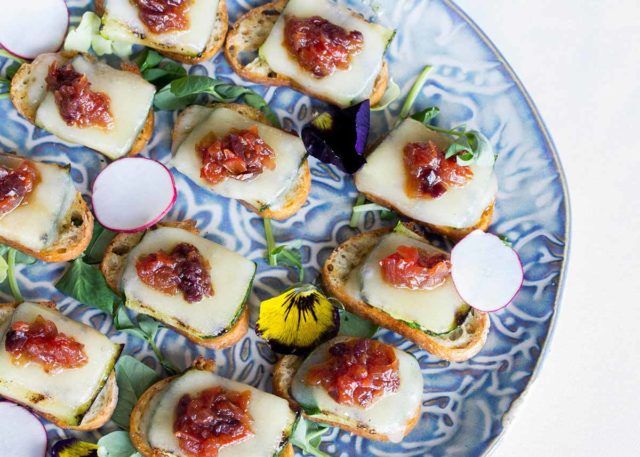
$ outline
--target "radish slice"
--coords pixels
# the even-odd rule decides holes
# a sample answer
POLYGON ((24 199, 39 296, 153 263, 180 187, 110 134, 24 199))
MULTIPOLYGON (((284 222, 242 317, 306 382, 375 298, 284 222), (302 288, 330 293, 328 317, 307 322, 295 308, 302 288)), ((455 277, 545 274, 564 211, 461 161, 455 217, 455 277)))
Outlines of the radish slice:
POLYGON ((69 12, 64 0, 41 0, 15 1, 3 2, 0 17, 0 45, 10 53, 18 57, 29 60, 33 59, 42 53, 54 52, 60 49, 63 43, 69 23, 69 12))
POLYGON ((508 305, 513 299, 522 286, 524 277, 522 265, 519 257, 515 250, 505 244, 499 237, 476 229, 455 245, 451 253, 451 273, 454 284, 458 292, 465 302, 477 310, 489 312, 498 310, 508 305))
POLYGON ((44 427, 38 418, 26 409, 13 403, 7 402, 0 402, 0 456, 7 456, 34 457, 44 457, 47 446, 47 436, 44 427))
POLYGON ((99 222, 105 227, 114 231, 131 233, 141 231, 153 225, 163 218, 176 202, 177 194, 174 179, 169 170, 163 165, 155 160, 139 157, 127 157, 115 161, 109 165, 99 174, 94 183, 92 200, 94 212, 99 222))

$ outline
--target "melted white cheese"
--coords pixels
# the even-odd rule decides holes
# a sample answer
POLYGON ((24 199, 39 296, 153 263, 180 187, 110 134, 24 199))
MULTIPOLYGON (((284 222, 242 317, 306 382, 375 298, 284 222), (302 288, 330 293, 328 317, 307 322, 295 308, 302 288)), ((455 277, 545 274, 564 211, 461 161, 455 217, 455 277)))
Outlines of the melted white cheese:
POLYGON ((91 85, 91 90, 104 93, 109 97, 113 125, 109 128, 93 126, 83 128, 69 125, 61 118, 53 93, 47 93, 37 111, 35 124, 65 140, 92 148, 112 159, 118 158, 128 153, 144 125, 153 101, 155 87, 133 72, 117 70, 101 62, 91 62, 82 56, 77 56, 71 62, 77 72, 86 75, 91 85))
POLYGON ((393 31, 376 24, 369 23, 353 12, 327 0, 290 0, 259 52, 261 56, 276 73, 288 77, 304 89, 323 96, 338 105, 345 107, 358 103, 371 95, 375 81, 382 67, 385 50, 393 35, 393 31), (319 16, 334 24, 344 28, 347 32, 358 31, 363 34, 363 49, 351 59, 351 67, 347 70, 337 69, 332 75, 319 79, 301 66, 284 45, 286 16, 301 18, 319 16))
POLYGON ((5 325, 0 342, 0 395, 22 402, 39 412, 50 414, 72 425, 77 425, 82 416, 91 405, 101 389, 106 378, 111 371, 120 350, 120 346, 111 342, 107 337, 91 327, 74 321, 39 303, 25 302, 18 306, 12 317, 5 325), (5 349, 6 331, 12 323, 19 321, 33 322, 38 315, 54 322, 60 332, 72 337, 84 345, 84 350, 88 357, 88 363, 82 367, 62 370, 56 373, 47 374, 38 363, 31 362, 19 367, 13 363, 5 349))
POLYGON ((177 148, 172 165, 201 187, 226 197, 245 201, 258 208, 267 205, 274 207, 287 193, 297 180, 301 164, 306 154, 306 150, 300 138, 276 128, 251 120, 232 110, 222 107, 210 109, 210 115, 198 124, 177 148), (228 178, 218 184, 212 185, 200 177, 202 161, 196 147, 204 138, 213 133, 218 138, 222 138, 233 130, 247 129, 256 125, 260 136, 275 153, 275 168, 271 170, 265 168, 261 174, 250 180, 244 181, 228 178))
POLYGON ((325 414, 331 415, 331 419, 338 419, 341 423, 349 424, 358 423, 379 434, 388 435, 393 442, 400 442, 407 427, 407 423, 415 416, 416 412, 421 405, 423 386, 423 380, 418 361, 412 356, 406 352, 393 348, 399 361, 399 376, 400 382, 399 389, 395 392, 385 394, 366 409, 356 406, 339 405, 322 386, 309 386, 304 381, 310 368, 326 360, 329 347, 340 341, 348 341, 349 337, 338 337, 316 348, 305 360, 296 373, 292 384, 291 391, 293 398, 302 404, 316 406, 325 414))
MULTIPOLYGON (((76 191, 68 168, 52 164, 32 162, 38 171, 39 181, 21 205, 9 213, 0 217, 0 234, 3 238, 17 242, 26 247, 35 251, 41 251, 55 242, 58 237, 60 224, 64 221, 76 196, 76 191)), ((21 158, 3 155, 0 159, 0 164, 12 168, 23 162, 21 158)))
POLYGON ((381 239, 379 243, 370 253, 360 268, 355 270, 351 273, 352 277, 359 276, 363 300, 372 306, 380 309, 397 319, 412 323, 417 323, 424 330, 428 330, 435 333, 446 333, 457 326, 456 312, 464 306, 464 302, 457 292, 450 275, 446 279, 444 283, 430 290, 416 290, 395 287, 384 280, 379 262, 386 257, 396 252, 397 248, 402 245, 416 247, 428 253, 439 254, 446 253, 425 242, 397 233, 390 233, 381 239))
POLYGON ((159 449, 177 456, 187 455, 181 450, 173 432, 177 405, 182 396, 187 394, 196 395, 202 391, 213 387, 220 386, 228 390, 241 392, 249 390, 251 394, 248 410, 253 419, 252 428, 254 435, 239 443, 221 448, 218 457, 272 457, 279 447, 283 439, 289 434, 296 417, 289 407, 287 401, 274 395, 260 391, 248 385, 226 379, 209 372, 192 369, 175 380, 163 391, 149 422, 148 436, 150 445, 155 449, 159 449))
POLYGON ((142 241, 129 253, 122 281, 128 306, 140 312, 151 315, 159 320, 179 328, 188 329, 200 337, 210 337, 219 335, 228 327, 244 302, 252 282, 256 267, 254 263, 218 244, 179 228, 163 227, 147 232, 142 241), (194 303, 187 302, 181 293, 174 295, 165 294, 143 283, 137 274, 136 263, 140 257, 162 250, 169 251, 182 242, 194 245, 209 264, 213 295, 194 303))
POLYGON ((421 123, 409 118, 389 134, 385 140, 367 157, 367 162, 358 172, 355 177, 356 186, 359 191, 388 202, 403 214, 415 220, 431 224, 460 228, 470 227, 477 223, 485 210, 497 196, 497 181, 492 165, 488 166, 472 165, 473 177, 464 187, 450 187, 445 194, 438 199, 424 198, 413 198, 407 195, 405 185, 407 177, 403 160, 403 150, 407 143, 433 141, 440 147, 446 149, 451 143, 450 139, 429 129, 421 123))
POLYGON ((138 9, 131 0, 105 0, 105 13, 102 20, 101 34, 112 40, 139 44, 154 48, 192 56, 197 56, 205 50, 215 26, 219 0, 193 0, 186 14, 190 25, 184 30, 179 30, 156 34, 150 31, 140 19, 138 9))

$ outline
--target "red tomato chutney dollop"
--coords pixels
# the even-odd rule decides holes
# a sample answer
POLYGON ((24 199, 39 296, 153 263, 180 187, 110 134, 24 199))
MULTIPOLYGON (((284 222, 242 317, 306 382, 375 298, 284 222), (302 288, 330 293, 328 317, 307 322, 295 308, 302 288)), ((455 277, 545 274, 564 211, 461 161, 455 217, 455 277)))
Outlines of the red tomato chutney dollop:
POLYGON ((449 274, 451 266, 449 259, 445 254, 429 254, 412 246, 400 245, 394 253, 386 257, 379 262, 384 280, 395 287, 416 290, 423 290, 435 288, 443 283, 449 274))
POLYGON ((314 16, 305 19, 288 16, 285 19, 285 33, 284 45, 289 52, 304 69, 312 73, 315 77, 320 78, 332 75, 337 68, 343 70, 349 69, 352 58, 362 50, 364 42, 363 34, 356 30, 349 32, 343 28, 328 21, 322 17, 314 16))
POLYGON ((305 378, 305 384, 322 386, 333 399, 340 404, 365 408, 370 406, 386 393, 398 391, 399 385, 399 362, 392 347, 374 340, 364 339, 357 339, 337 343, 329 348, 327 360, 309 369, 305 378))
POLYGON ((221 448, 238 443, 253 435, 252 426, 252 418, 248 411, 251 394, 249 390, 240 392, 227 390, 221 387, 217 386, 201 392, 193 397, 187 394, 180 399, 176 411, 176 418, 174 422, 174 433, 182 450, 191 456, 200 457, 217 457, 221 448))
POLYGON ((407 194, 412 197, 425 198, 439 198, 451 187, 463 187, 473 176, 473 171, 467 166, 458 165, 455 157, 445 159, 445 151, 441 150, 433 141, 406 144, 403 154, 405 169, 408 176, 406 188, 407 194))
POLYGON ((178 243, 170 252, 160 251, 139 258, 136 263, 136 270, 141 282, 168 295, 175 295, 178 291, 182 292, 186 301, 190 303, 198 302, 205 297, 213 294, 208 262, 204 259, 196 247, 188 243, 178 243))
POLYGON ((21 321, 14 322, 7 333, 5 344, 5 349, 10 355, 14 364, 21 365, 31 362, 39 363, 47 373, 82 367, 89 361, 84 349, 84 345, 63 333, 59 332, 54 322, 38 315, 32 323, 21 321))
POLYGON ((31 162, 26 161, 22 161, 15 169, 11 169, 0 166, 0 217, 12 211, 23 203, 34 188, 37 183, 38 175, 36 168, 31 162))
POLYGON ((139 11, 138 15, 140 19, 151 32, 157 34, 175 31, 186 30, 189 26, 189 21, 187 14, 191 0, 133 0, 139 11))
POLYGON ((60 115, 66 124, 81 128, 93 126, 109 128, 113 125, 113 119, 110 110, 110 100, 107 94, 91 90, 91 85, 86 76, 77 72, 70 63, 60 66, 55 62, 50 65, 46 79, 47 89, 53 93, 60 115))
POLYGON ((259 135, 257 126, 253 126, 248 129, 232 131, 221 139, 218 139, 214 136, 207 136, 195 147, 202 158, 201 177, 211 184, 216 184, 228 178, 239 180, 250 180, 263 172, 264 168, 271 170, 275 168, 275 153, 259 135))

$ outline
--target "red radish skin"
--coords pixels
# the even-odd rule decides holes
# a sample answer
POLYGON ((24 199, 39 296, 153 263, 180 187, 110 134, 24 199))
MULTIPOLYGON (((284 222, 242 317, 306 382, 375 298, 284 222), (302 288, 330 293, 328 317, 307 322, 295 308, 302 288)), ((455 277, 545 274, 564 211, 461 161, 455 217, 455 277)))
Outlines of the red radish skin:
POLYGON ((451 274, 454 285, 458 293, 465 302, 475 309, 485 312, 495 312, 512 303, 524 283, 524 271, 520 257, 514 249, 506 245, 499 237, 476 229, 455 245, 451 252, 451 274), (504 290, 502 299, 496 299, 494 303, 482 298, 496 293, 500 290, 504 290), (503 263, 499 265, 495 264, 496 260, 503 263))
MULTIPOLYGON (((134 233, 142 231, 156 224, 171 210, 177 199, 177 192, 173 175, 166 166, 155 160, 143 157, 124 157, 113 162, 103 169, 93 183, 92 194, 92 200, 94 213, 98 222, 106 228, 113 231, 125 233, 134 233), (150 201, 158 198, 159 192, 164 187, 170 193, 170 197, 158 205, 157 211, 152 215, 139 222, 119 225, 114 224, 114 214, 118 213, 118 219, 128 218, 132 220, 139 218, 141 211, 135 206, 140 204, 140 195, 150 201), (150 184, 147 178, 146 186, 141 186, 142 180, 151 176, 149 171, 157 172, 163 170, 164 180, 150 184), (122 180, 122 175, 114 174, 114 171, 126 172, 128 179, 122 180), (108 195, 120 194, 120 198, 108 198, 108 195), (150 165, 158 169, 148 168, 150 165)), ((145 210, 148 205, 144 205, 145 210)))
POLYGON ((47 443, 47 435, 43 424, 36 416, 27 409, 14 403, 7 401, 0 401, 0 455, 5 456, 36 457, 43 457, 46 455, 47 443))
POLYGON ((62 48, 70 21, 70 13, 64 0, 29 0, 25 2, 17 1, 5 2, 0 18, 0 47, 15 57, 26 60, 33 60, 40 54, 56 52, 62 48))

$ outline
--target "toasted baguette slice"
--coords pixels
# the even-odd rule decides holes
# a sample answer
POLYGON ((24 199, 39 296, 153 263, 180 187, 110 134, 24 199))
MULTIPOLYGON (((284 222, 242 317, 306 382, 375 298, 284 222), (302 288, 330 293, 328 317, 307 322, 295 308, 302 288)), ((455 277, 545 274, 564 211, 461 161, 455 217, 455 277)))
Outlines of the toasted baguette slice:
MULTIPOLYGON (((289 78, 274 72, 265 61, 258 57, 249 63, 243 63, 243 54, 255 54, 266 40, 283 10, 287 6, 288 0, 277 0, 250 10, 238 18, 228 34, 225 46, 225 56, 235 72, 242 77, 256 83, 277 86, 289 86, 306 93, 318 99, 330 102, 320 93, 312 93, 298 86, 289 78)), ((388 64, 385 62, 375 82, 373 90, 369 98, 372 106, 376 105, 385 93, 389 80, 388 64)))
MULTIPOLYGON (((65 429, 84 431, 90 431, 95 430, 103 426, 109 421, 115 410, 118 400, 118 388, 115 375, 115 369, 109 375, 102 389, 95 399, 93 403, 84 415, 80 424, 76 426, 70 426, 50 414, 32 411, 37 415, 42 417, 59 427, 65 429)), ((18 304, 14 302, 0 304, 0 325, 10 318, 18 304)), ((52 302, 47 302, 46 305, 55 310, 57 306, 52 302)), ((21 403, 11 398, 13 402, 19 403, 30 409, 27 405, 21 403)))
MULTIPOLYGON (((246 207, 260 216, 264 218, 279 220, 287 219, 299 211, 306 202, 311 188, 311 178, 309 165, 307 159, 301 167, 297 180, 288 192, 284 199, 284 203, 275 209, 269 208, 264 209, 255 207, 247 202, 240 202, 246 207)), ((193 115, 193 111, 188 108, 179 114, 174 124, 174 129, 172 135, 172 150, 174 154, 178 147, 199 122, 204 119, 198 115, 193 115)), ((223 106, 257 122, 269 125, 269 121, 261 111, 247 105, 231 103, 223 106)))
MULTIPOLYGON (((120 283, 126 265, 127 257, 133 248, 139 244, 146 232, 132 234, 122 233, 116 235, 106 249, 100 268, 109 286, 117 293, 121 293, 120 283)), ((196 344, 213 349, 222 349, 233 345, 237 342, 247 333, 249 325, 249 310, 245 303, 242 313, 233 326, 226 333, 214 338, 201 338, 179 328, 167 324, 166 325, 196 344)), ((159 226, 180 228, 199 236, 199 232, 196 228, 193 220, 177 222, 163 222, 156 225, 159 226)))
MULTIPOLYGON (((151 447, 147 434, 149 417, 149 413, 156 399, 157 394, 163 391, 165 387, 169 385, 176 376, 173 376, 160 381, 148 388, 138 400, 133 409, 130 419, 130 437, 133 444, 138 451, 145 457, 155 457, 168 456, 170 455, 151 447)), ((214 361, 200 357, 193 362, 193 367, 200 370, 205 371, 215 372, 216 366, 214 361)), ((294 457, 295 454, 292 446, 289 442, 281 451, 278 457, 294 457)))
POLYGON ((60 227, 59 235, 54 244, 42 251, 35 251, 22 245, 21 243, 0 236, 0 243, 10 246, 33 257, 46 262, 59 262, 68 261, 76 258, 82 254, 90 242, 93 231, 94 219, 84 200, 78 191, 76 197, 63 222, 60 227))
MULTIPOLYGON (((323 284, 328 291, 344 304, 345 308, 350 311, 372 321, 378 325, 391 330, 412 341, 426 351, 440 358, 451 361, 462 361, 467 360, 476 355, 485 344, 491 322, 487 314, 472 309, 463 324, 456 330, 445 336, 430 335, 403 322, 349 294, 345 287, 349 274, 364 261, 369 253, 378 243, 383 235, 389 233, 391 229, 379 229, 352 237, 337 247, 328 258, 322 270, 323 284)), ((411 226, 416 233, 420 234, 416 226, 411 226)))
MULTIPOLYGON (((30 99, 29 91, 31 86, 34 82, 33 69, 31 63, 23 63, 14 76, 11 81, 10 94, 10 99, 18 112, 20 114, 31 123, 35 125, 36 114, 39 104, 30 99)), ((135 155, 142 151, 150 139, 153 133, 154 123, 154 119, 153 108, 151 108, 147 117, 144 125, 132 145, 127 155, 135 155)), ((63 52, 59 54, 66 59, 70 59, 79 53, 73 52, 63 52)), ((123 67, 124 70, 138 73, 137 67, 128 65, 123 67)), ((86 55, 87 58, 94 59, 92 56, 86 55)))
MULTIPOLYGON (((158 49, 158 52, 167 57, 180 62, 191 65, 212 59, 221 49, 224 44, 229 26, 228 13, 226 0, 219 0, 217 13, 214 19, 215 26, 206 47, 204 51, 197 56, 191 56, 166 50, 158 49)), ((99 16, 103 16, 105 9, 105 0, 94 0, 94 7, 96 12, 99 16)))
MULTIPOLYGON (((273 375, 273 389, 275 394, 287 400, 292 408, 300 411, 305 418, 311 421, 328 425, 334 427, 340 428, 348 432, 371 440, 380 441, 391 441, 390 437, 386 435, 378 433, 356 422, 348 423, 328 415, 307 415, 297 402, 293 398, 290 390, 295 375, 303 361, 301 357, 292 355, 288 355, 281 358, 275 365, 273 375)), ((410 433, 420 419, 421 415, 421 408, 417 408, 415 413, 405 425, 403 437, 410 433)))
MULTIPOLYGON (((414 222, 428 228, 432 231, 447 237, 453 241, 458 241, 460 240, 473 231, 477 229, 485 231, 488 229, 492 222, 495 205, 495 199, 485 210, 478 221, 472 226, 464 228, 458 228, 431 224, 411 219, 414 221, 414 222)), ((362 194, 370 201, 390 209, 401 215, 403 213, 396 208, 392 202, 386 200, 367 193, 362 194)))

